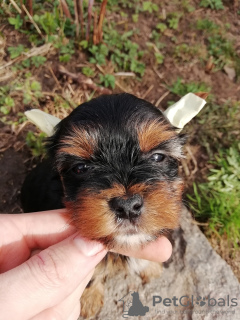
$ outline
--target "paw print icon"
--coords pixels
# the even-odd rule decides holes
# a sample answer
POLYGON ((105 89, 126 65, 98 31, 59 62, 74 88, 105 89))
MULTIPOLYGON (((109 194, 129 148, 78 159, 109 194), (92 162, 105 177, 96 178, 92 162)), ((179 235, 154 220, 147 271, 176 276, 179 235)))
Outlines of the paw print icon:
POLYGON ((205 299, 205 297, 201 298, 203 297, 199 296, 197 298, 196 304, 200 306, 201 307, 205 305, 206 304, 205 299))

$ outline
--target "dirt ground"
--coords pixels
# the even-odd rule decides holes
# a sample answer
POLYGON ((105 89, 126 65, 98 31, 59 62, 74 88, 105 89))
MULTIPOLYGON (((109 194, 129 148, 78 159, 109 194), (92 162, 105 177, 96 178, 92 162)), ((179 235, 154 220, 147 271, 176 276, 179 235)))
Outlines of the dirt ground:
MULTIPOLYGON (((193 57, 178 60, 173 54, 174 49, 177 44, 186 43, 190 46, 199 45, 200 55, 205 55, 206 46, 204 45, 206 40, 201 31, 193 30, 189 27, 195 23, 197 19, 208 17, 219 25, 230 24, 227 34, 229 38, 236 41, 235 50, 240 54, 240 41, 239 36, 240 20, 233 1, 229 1, 224 10, 218 11, 202 8, 182 17, 179 23, 179 32, 171 30, 160 39, 167 45, 164 49, 164 64, 156 65, 151 55, 147 55, 144 59, 146 66, 146 71, 141 81, 134 78, 128 78, 118 77, 118 84, 113 92, 127 91, 158 105, 161 110, 166 109, 168 101, 177 100, 181 97, 171 94, 168 88, 179 76, 187 82, 204 82, 211 88, 211 92, 215 97, 217 104, 221 105, 229 100, 240 101, 240 85, 236 78, 232 79, 223 70, 206 72, 206 64, 203 60, 193 57), (171 40, 174 35, 176 39, 175 43, 171 40)), ((15 213, 21 212, 20 195, 20 190, 25 176, 36 162, 25 142, 28 129, 35 130, 33 126, 26 123, 18 127, 0 122, 0 212, 15 213)), ((76 103, 80 103, 86 100, 91 94, 91 90, 78 84, 67 76, 63 76, 59 71, 60 64, 57 56, 54 51, 49 54, 47 62, 42 66, 31 70, 35 78, 41 83, 44 96, 40 102, 40 109, 48 110, 61 118, 65 117, 72 109, 57 109, 54 105, 54 93, 62 94, 65 98, 69 97, 76 103)), ((204 175, 208 168, 208 157, 206 151, 198 145, 196 137, 201 127, 196 123, 195 129, 191 131, 186 149, 186 159, 180 168, 185 178, 188 189, 194 180, 204 175)), ((138 24, 139 32, 134 39, 144 50, 149 39, 149 35, 156 24, 154 20, 149 20, 146 13, 140 16, 138 24)), ((82 66, 87 65, 86 56, 83 52, 76 52, 70 62, 63 65, 67 70, 74 73, 80 72, 82 66)), ((1 27, 1 31, 6 37, 8 46, 12 46, 16 43, 27 43, 25 38, 8 25, 1 27)), ((239 257, 235 257, 235 262, 216 245, 218 251, 232 267, 240 280, 239 257)), ((32 108, 31 104, 23 106, 19 95, 19 102, 9 117, 15 120, 17 112, 32 108)), ((163 1, 165 10, 169 12, 177 11, 177 5, 170 1, 163 1)), ((131 30, 133 22, 125 25, 121 24, 119 29, 131 30)), ((113 70, 111 63, 103 67, 105 73, 109 73, 113 70)), ((13 80, 11 76, 6 80, 0 81, 0 85, 9 84, 13 80)), ((116 20, 121 20, 120 14, 114 13, 116 20)), ((1 64, 10 60, 6 54, 1 64)))

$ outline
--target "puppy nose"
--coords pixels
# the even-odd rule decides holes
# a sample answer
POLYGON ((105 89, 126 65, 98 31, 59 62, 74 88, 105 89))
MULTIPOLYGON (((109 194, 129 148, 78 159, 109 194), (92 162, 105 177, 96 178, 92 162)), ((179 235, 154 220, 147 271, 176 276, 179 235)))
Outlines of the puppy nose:
POLYGON ((139 195, 133 195, 132 197, 125 199, 120 197, 116 197, 110 200, 109 205, 110 203, 110 207, 115 213, 118 218, 127 219, 131 220, 136 218, 141 215, 142 211, 143 204, 143 200, 141 196, 139 195))

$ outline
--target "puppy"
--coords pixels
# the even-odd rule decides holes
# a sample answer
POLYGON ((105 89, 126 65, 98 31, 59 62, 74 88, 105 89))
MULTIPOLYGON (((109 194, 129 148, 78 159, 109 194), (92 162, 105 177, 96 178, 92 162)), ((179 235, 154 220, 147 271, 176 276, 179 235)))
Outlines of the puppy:
MULTIPOLYGON (((183 157, 182 148, 185 137, 177 134, 175 128, 171 126, 158 109, 148 102, 129 94, 119 94, 98 97, 77 107, 72 113, 58 124, 54 134, 47 142, 48 159, 34 169, 26 179, 22 189, 22 204, 25 212, 32 212, 66 207, 70 223, 75 226, 83 237, 103 243, 107 248, 111 249, 139 247, 155 240, 167 230, 177 228, 182 204, 182 194, 183 184, 178 175, 178 161, 183 157)), ((152 276, 158 276, 162 267, 158 264, 134 259, 112 253, 108 253, 105 260, 100 263, 81 300, 82 310, 82 316, 89 317, 98 313, 103 303, 103 283, 107 274, 113 274, 120 268, 124 268, 133 272, 137 272, 146 283, 152 276)))

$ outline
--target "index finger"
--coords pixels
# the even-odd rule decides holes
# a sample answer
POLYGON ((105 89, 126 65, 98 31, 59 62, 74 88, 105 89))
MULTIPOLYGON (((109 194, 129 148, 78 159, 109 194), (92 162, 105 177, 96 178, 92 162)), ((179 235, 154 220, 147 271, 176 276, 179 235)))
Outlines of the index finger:
POLYGON ((74 226, 70 225, 68 219, 66 215, 67 211, 66 209, 60 209, 56 210, 47 211, 39 212, 18 214, 4 215, 0 215, 0 228, 3 229, 1 233, 4 233, 4 243, 19 241, 22 236, 31 250, 36 248, 43 249, 52 245, 66 238, 77 231, 74 226))
POLYGON ((63 240, 76 232, 76 229, 68 223, 68 219, 66 215, 66 209, 62 209, 60 210, 46 211, 42 212, 19 214, 0 214, 0 248, 1 252, 0 259, 0 273, 16 267, 28 259, 34 249, 38 249, 42 250, 63 240))

